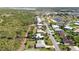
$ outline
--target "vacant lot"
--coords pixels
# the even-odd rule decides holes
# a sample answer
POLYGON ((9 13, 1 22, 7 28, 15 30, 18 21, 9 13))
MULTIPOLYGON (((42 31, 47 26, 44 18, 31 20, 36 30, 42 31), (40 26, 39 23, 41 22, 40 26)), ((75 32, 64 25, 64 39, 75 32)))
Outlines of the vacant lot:
POLYGON ((17 50, 18 49, 20 45, 20 41, 22 41, 23 37, 24 39, 25 34, 27 31, 29 25, 34 23, 34 18, 35 14, 29 11, 24 10, 20 10, 8 9, 4 8, 6 9, 2 8, 4 9, 0 9, 0 20, 1 18, 0 22, 1 20, 0 25, 0 50, 8 50, 6 51, 17 50))

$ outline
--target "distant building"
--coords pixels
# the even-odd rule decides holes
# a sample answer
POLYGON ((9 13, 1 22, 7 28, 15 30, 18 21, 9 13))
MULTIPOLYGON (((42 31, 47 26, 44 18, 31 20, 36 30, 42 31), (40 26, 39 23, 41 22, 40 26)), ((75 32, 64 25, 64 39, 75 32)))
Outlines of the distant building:
POLYGON ((63 38, 63 41, 66 46, 67 45, 74 45, 74 41, 66 36, 63 38))
POLYGON ((78 25, 79 25, 79 21, 77 21, 73 24, 78 25))
POLYGON ((37 23, 37 28, 40 28, 38 29, 42 28, 43 24, 41 24, 37 23))
POLYGON ((57 22, 59 22, 63 19, 59 18, 55 18, 53 19, 57 22))
POLYGON ((37 33, 47 33, 41 29, 37 29, 37 33))
POLYGON ((52 28, 55 29, 59 29, 59 26, 57 25, 52 25, 52 28))
POLYGON ((69 26, 65 26, 64 28, 68 30, 72 30, 73 28, 69 26))
POLYGON ((63 41, 65 45, 69 45, 69 41, 66 36, 65 38, 64 36, 63 41))
POLYGON ((39 16, 36 16, 37 23, 41 23, 42 21, 39 16))
POLYGON ((58 28, 56 28, 55 31, 57 32, 64 31, 62 29, 58 28))
POLYGON ((41 18, 38 16, 36 16, 36 24, 37 28, 42 28, 43 24, 41 18))
POLYGON ((55 29, 55 30, 59 35, 62 39, 65 35, 64 32, 64 30, 60 29, 59 29, 55 29))

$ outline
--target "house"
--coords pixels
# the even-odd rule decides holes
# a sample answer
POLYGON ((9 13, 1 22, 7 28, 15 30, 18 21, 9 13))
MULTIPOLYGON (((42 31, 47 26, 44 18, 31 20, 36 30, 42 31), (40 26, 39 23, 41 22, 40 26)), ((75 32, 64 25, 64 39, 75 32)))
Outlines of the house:
POLYGON ((43 26, 43 24, 38 23, 35 25, 39 26, 43 26))
POLYGON ((73 28, 69 26, 65 26, 64 28, 68 30, 72 30, 73 28))
POLYGON ((56 23, 61 21, 63 19, 59 18, 55 18, 53 19, 50 20, 56 23))
POLYGON ((54 18, 54 20, 57 22, 59 22, 63 19, 56 17, 58 18, 54 18))
POLYGON ((66 36, 65 38, 64 36, 63 41, 65 45, 69 45, 69 41, 66 36))
POLYGON ((59 36, 63 38, 65 34, 64 35, 64 30, 60 29, 55 29, 55 30, 59 35, 59 36))
POLYGON ((44 37, 41 33, 37 33, 35 36, 36 39, 42 39, 44 37))
POLYGON ((60 27, 57 25, 52 25, 53 30, 54 29, 58 29, 60 27))
POLYGON ((56 32, 65 31, 61 29, 59 29, 61 28, 56 28, 55 30, 56 32))
POLYGON ((70 38, 71 37, 65 36, 63 39, 64 44, 67 45, 74 45, 74 41, 70 38))
POLYGON ((44 40, 37 40, 36 47, 37 48, 44 48, 45 47, 45 43, 44 40))
POLYGON ((41 24, 38 23, 36 24, 37 28, 40 28, 38 29, 42 28, 43 24, 41 24))
POLYGON ((58 21, 56 21, 52 19, 49 19, 52 21, 56 23, 58 21))
POLYGON ((77 21, 73 24, 78 25, 79 25, 79 21, 77 21))
POLYGON ((47 33, 41 29, 37 29, 37 33, 47 33))
POLYGON ((42 28, 43 25, 42 22, 41 18, 38 16, 36 16, 36 24, 37 28, 42 28))
POLYGON ((58 31, 58 34, 61 35, 59 36, 63 38, 65 35, 64 31, 58 31))
POLYGON ((50 33, 54 34, 54 31, 52 30, 50 30, 50 33))
POLYGON ((42 21, 39 16, 36 16, 37 23, 41 23, 42 21))

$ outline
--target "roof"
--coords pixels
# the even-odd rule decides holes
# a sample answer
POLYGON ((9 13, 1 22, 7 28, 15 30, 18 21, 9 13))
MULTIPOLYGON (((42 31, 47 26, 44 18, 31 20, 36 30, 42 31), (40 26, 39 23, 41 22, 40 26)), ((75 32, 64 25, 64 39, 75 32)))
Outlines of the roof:
POLYGON ((41 35, 41 33, 37 33, 36 36, 36 38, 43 38, 45 36, 41 35))
POLYGON ((38 15, 37 18, 37 22, 40 22, 38 23, 42 22, 42 21, 38 15))
POLYGON ((79 21, 77 21, 73 24, 78 25, 79 25, 79 21))
POLYGON ((79 25, 79 23, 74 23, 75 25, 79 25))
POLYGON ((54 30, 56 31, 63 31, 63 30, 58 28, 56 29, 54 30))
POLYGON ((54 18, 54 20, 58 22, 61 21, 61 18, 54 18))
POLYGON ((37 33, 38 32, 46 33, 42 30, 40 29, 37 29, 37 33))
POLYGON ((37 23, 38 26, 42 26, 44 24, 37 23))
POLYGON ((54 28, 59 28, 59 26, 57 25, 52 25, 53 28, 56 29, 54 28))
POLYGON ((68 43, 69 45, 73 45, 74 43, 71 38, 70 40, 68 37, 64 37, 63 40, 64 43, 68 43))
POLYGON ((68 29, 73 29, 73 28, 69 26, 66 26, 63 28, 68 29))
POLYGON ((45 47, 45 43, 44 40, 37 40, 36 47, 40 48, 41 47, 45 47))
POLYGON ((52 19, 50 19, 54 22, 58 22, 56 21, 52 19))

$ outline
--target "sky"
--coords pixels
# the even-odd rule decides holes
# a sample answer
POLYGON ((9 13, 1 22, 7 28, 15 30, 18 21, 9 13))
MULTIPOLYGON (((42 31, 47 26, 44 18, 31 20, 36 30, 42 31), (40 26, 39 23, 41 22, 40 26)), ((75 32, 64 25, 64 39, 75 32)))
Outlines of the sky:
POLYGON ((28 7, 39 7, 37 6, 42 7, 78 7, 79 6, 78 3, 79 5, 79 0, 0 0, 0 7, 25 7, 23 6, 28 7))

